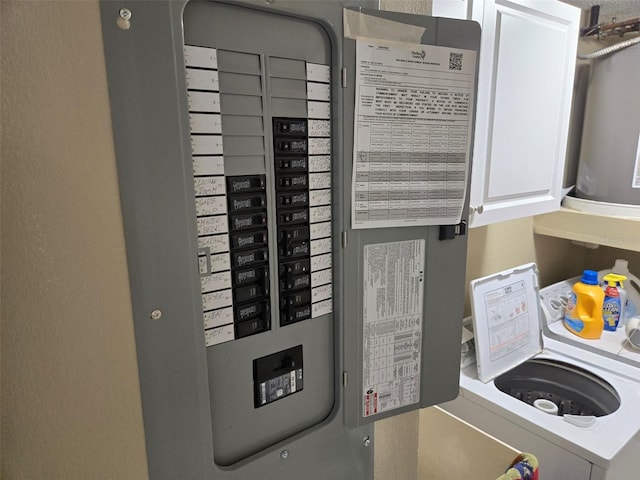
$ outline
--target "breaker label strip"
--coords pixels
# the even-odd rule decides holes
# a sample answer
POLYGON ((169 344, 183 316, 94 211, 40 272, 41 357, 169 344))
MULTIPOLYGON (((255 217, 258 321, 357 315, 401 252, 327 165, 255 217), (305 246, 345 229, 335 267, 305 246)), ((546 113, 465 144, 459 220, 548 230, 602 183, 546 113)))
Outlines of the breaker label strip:
POLYGON ((198 177, 194 178, 194 188, 196 196, 201 196, 224 195, 226 192, 225 182, 223 176, 210 176, 206 177, 198 177))
POLYGON ((328 171, 327 173, 309 173, 309 184, 311 190, 320 189, 326 189, 331 188, 331 175, 328 171))
POLYGON ((329 172, 331 169, 331 155, 317 155, 309 158, 309 173, 316 172, 329 172))
POLYGON ((307 82, 307 100, 330 101, 330 85, 321 83, 307 82))
POLYGON ((195 176, 218 175, 224 175, 224 156, 198 156, 193 158, 193 168, 195 176))
POLYGON ((230 268, 229 218, 226 197, 220 103, 217 50, 212 48, 184 45, 184 54, 192 154, 198 247, 201 251, 198 258, 203 306, 203 326, 205 334, 205 346, 211 346, 234 339, 232 282, 230 268))
POLYGON ((227 213, 226 200, 225 196, 221 195, 219 196, 214 196, 202 197, 196 198, 196 216, 202 216, 219 215, 227 213))
POLYGON ((331 118, 330 107, 330 102, 311 101, 307 101, 307 107, 308 115, 309 119, 325 119, 329 120, 331 118))
POLYGON ((232 305, 232 294, 230 289, 203 294, 202 297, 203 303, 203 307, 204 311, 218 309, 232 305))
POLYGON ((330 121, 326 120, 310 119, 308 125, 308 129, 309 137, 330 137, 330 121))
POLYGON ((221 135, 191 135, 191 146, 193 155, 214 155, 223 153, 223 144, 221 135))
POLYGON ((213 69, 217 69, 217 50, 213 48, 202 47, 198 46, 184 45, 184 55, 185 65, 188 67, 196 67, 213 69))
POLYGON ((316 271, 311 274, 311 284, 312 288, 314 288, 323 285, 332 283, 332 269, 325 269, 327 270, 316 271))
POLYGON ((208 276, 201 277, 201 289, 202 293, 207 293, 212 292, 217 290, 230 289, 231 287, 231 275, 229 271, 215 272, 208 276))
POLYGON ((219 215, 215 216, 197 217, 197 227, 198 235, 202 236, 209 235, 224 233, 228 231, 228 220, 227 215, 219 215))
POLYGON ((326 253, 330 253, 332 250, 332 241, 330 237, 317 240, 311 241, 311 255, 313 256, 326 253))
POLYGON ((222 132, 221 115, 216 113, 211 114, 195 113, 190 113, 189 118, 190 126, 192 134, 221 134, 222 132))
POLYGON ((324 222, 322 223, 310 224, 310 239, 312 240, 320 238, 329 237, 331 236, 331 222, 324 222))
POLYGON ((186 76, 187 88, 190 90, 219 91, 219 85, 218 72, 216 71, 207 70, 190 68, 186 68, 186 76))
POLYGON ((217 235, 207 236, 202 236, 198 237, 198 248, 208 248, 210 253, 213 254, 221 253, 229 251, 229 239, 227 234, 221 234, 217 235))
POLYGON ((306 75, 307 81, 311 82, 315 82, 330 83, 330 66, 326 65, 307 63, 306 66, 306 75))
POLYGON ((325 189, 323 190, 311 190, 309 193, 309 206, 323 206, 331 204, 331 189, 325 189))
POLYGON ((188 91, 188 106, 190 112, 203 112, 220 113, 220 94, 214 92, 188 91))
POLYGON ((205 330, 205 346, 207 347, 219 344, 225 342, 229 341, 234 340, 234 329, 232 324, 205 330))
POLYGON ((312 304, 312 318, 316 318, 324 315, 332 313, 332 300, 328 299, 317 303, 312 304))
POLYGON ((204 312, 204 328, 208 329, 230 324, 233 322, 233 307, 226 307, 221 309, 204 312))

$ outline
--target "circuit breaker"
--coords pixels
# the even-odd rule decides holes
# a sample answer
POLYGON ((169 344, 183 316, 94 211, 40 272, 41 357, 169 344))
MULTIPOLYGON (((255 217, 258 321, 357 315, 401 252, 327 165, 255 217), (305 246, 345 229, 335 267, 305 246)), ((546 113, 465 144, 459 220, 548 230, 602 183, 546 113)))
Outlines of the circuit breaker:
POLYGON ((132 1, 124 8, 104 0, 101 9, 131 286, 150 478, 372 479, 373 421, 457 396, 466 238, 458 225, 466 215, 479 28, 470 22, 377 11, 374 2, 350 1, 132 1))

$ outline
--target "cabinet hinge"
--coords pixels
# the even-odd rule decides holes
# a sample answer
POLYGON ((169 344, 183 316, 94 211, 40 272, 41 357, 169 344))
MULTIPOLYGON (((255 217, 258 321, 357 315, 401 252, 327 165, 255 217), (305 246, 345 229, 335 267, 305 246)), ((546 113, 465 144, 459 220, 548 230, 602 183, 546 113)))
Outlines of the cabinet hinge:
POLYGON ((343 67, 341 71, 341 80, 342 88, 346 88, 347 86, 347 68, 345 67, 343 67))
POLYGON ((348 384, 348 372, 344 371, 342 377, 343 377, 342 379, 343 387, 346 388, 348 384))
POLYGON ((343 231, 342 234, 342 248, 347 248, 348 242, 347 231, 343 231))

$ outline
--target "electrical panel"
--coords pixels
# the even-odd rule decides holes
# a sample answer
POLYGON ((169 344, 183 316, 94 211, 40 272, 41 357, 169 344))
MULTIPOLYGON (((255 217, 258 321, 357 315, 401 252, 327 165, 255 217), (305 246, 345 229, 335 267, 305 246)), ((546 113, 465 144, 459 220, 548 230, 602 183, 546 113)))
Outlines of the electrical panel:
POLYGON ((479 28, 470 22, 377 11, 375 2, 357 1, 132 1, 124 10, 105 0, 101 7, 116 150, 126 236, 150 478, 368 479, 373 477, 373 421, 450 399, 457 394, 466 241, 463 224, 456 225, 466 212, 479 28), (442 72, 430 77, 419 70, 442 64, 442 72), (446 120, 425 120, 428 107, 446 120), (417 68, 416 82, 406 75, 417 68))

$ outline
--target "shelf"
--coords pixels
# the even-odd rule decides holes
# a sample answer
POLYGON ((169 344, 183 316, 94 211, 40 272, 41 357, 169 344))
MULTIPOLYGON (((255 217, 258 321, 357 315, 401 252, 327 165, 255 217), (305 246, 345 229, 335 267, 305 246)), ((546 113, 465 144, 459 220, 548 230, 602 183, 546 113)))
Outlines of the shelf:
POLYGON ((578 211, 561 207, 559 211, 541 215, 535 216, 533 222, 533 231, 537 234, 567 239, 592 244, 611 247, 640 252, 640 219, 636 218, 615 216, 578 211))

